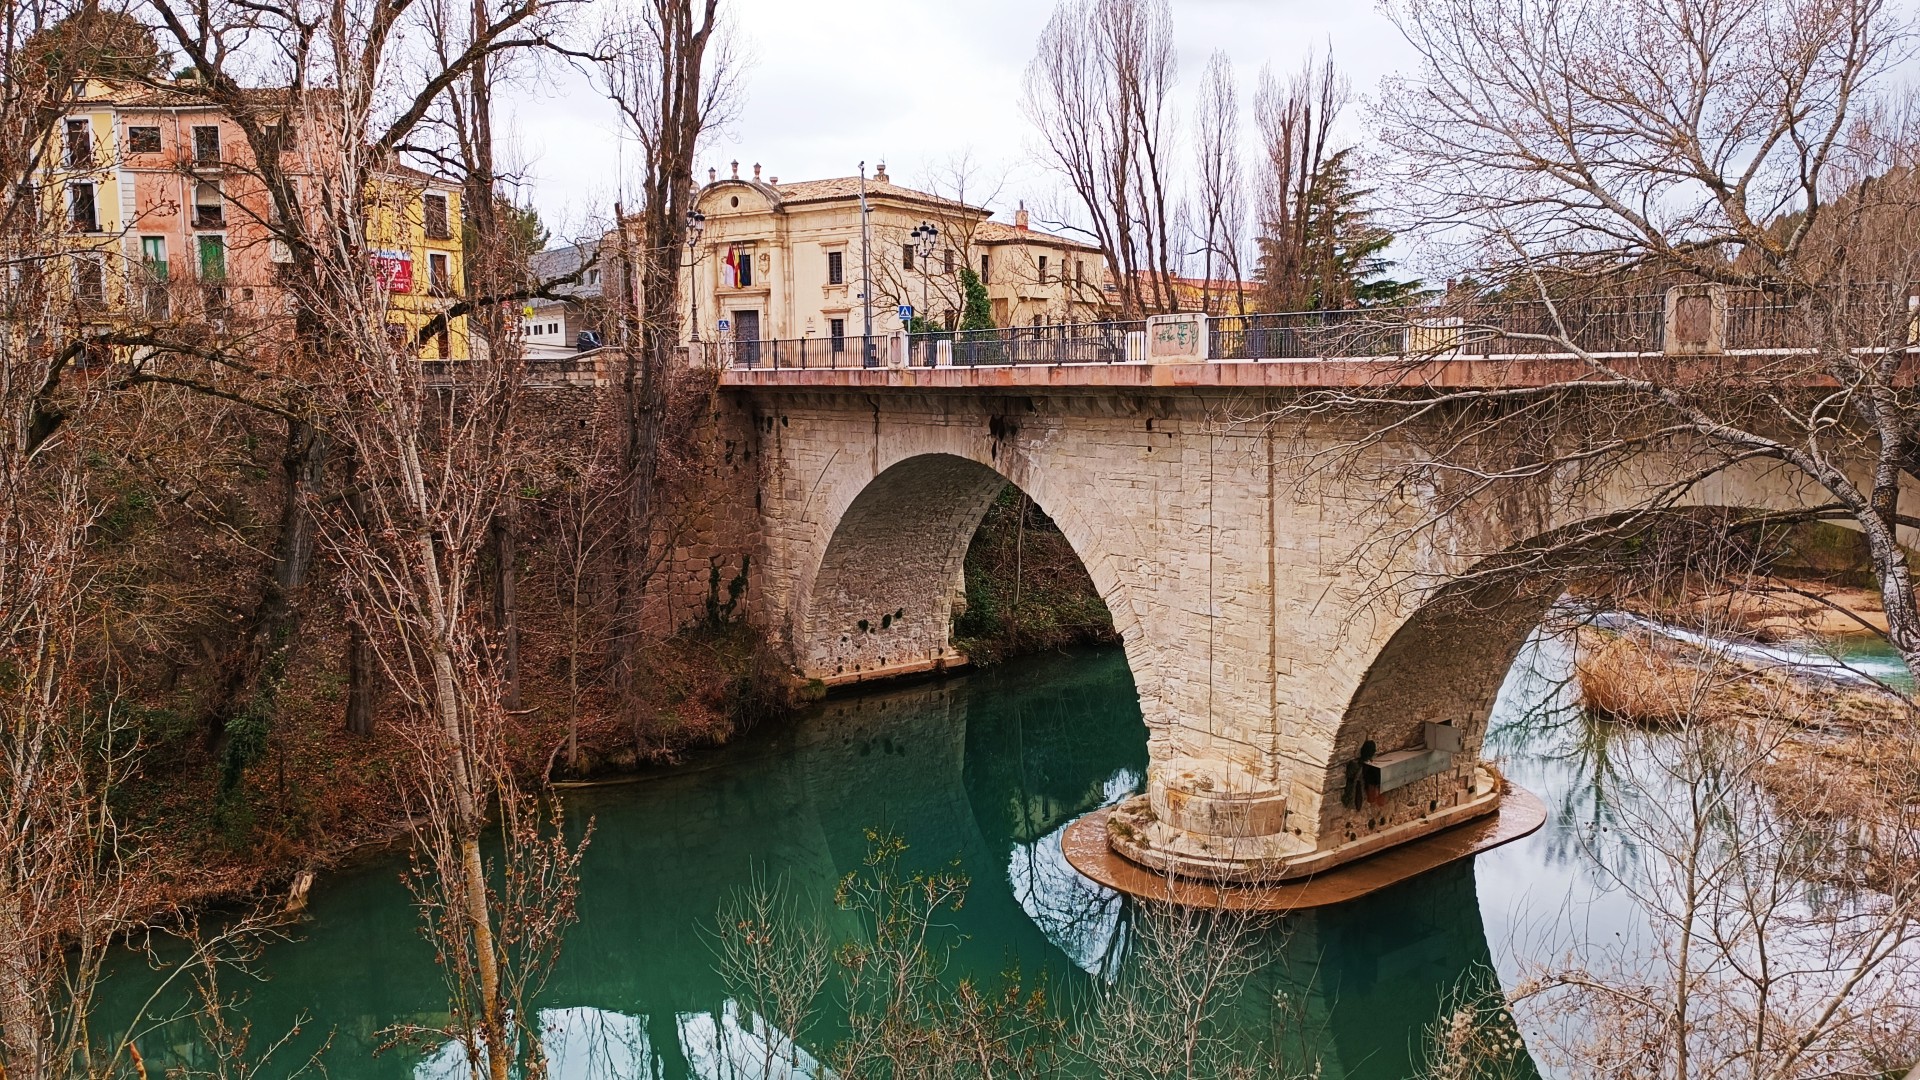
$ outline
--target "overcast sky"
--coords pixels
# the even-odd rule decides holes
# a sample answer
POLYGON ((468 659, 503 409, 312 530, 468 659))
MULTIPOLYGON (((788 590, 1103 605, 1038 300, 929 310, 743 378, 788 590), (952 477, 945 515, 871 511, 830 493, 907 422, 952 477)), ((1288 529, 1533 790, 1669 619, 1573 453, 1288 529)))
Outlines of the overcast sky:
MULTIPOLYGON (((722 0, 733 12, 747 66, 740 117, 705 152, 696 176, 739 159, 744 177, 755 161, 783 182, 853 174, 863 159, 872 167, 884 160, 893 182, 921 186, 961 153, 973 158, 979 170, 970 194, 999 192, 990 203, 1006 221, 1022 197, 1038 210, 1055 200, 1054 185, 1031 156, 1032 135, 1021 105, 1024 71, 1053 5, 1045 0, 722 0)), ((1174 108, 1183 126, 1191 114, 1191 94, 1212 51, 1225 48, 1236 66, 1245 111, 1262 65, 1289 74, 1307 55, 1330 47, 1357 94, 1371 95, 1381 76, 1409 64, 1409 49, 1368 0, 1172 0, 1182 93, 1174 108)), ((509 125, 528 180, 527 194, 559 240, 579 234, 589 217, 603 216, 620 190, 621 166, 633 163, 616 118, 584 76, 555 69, 520 90, 509 125)))

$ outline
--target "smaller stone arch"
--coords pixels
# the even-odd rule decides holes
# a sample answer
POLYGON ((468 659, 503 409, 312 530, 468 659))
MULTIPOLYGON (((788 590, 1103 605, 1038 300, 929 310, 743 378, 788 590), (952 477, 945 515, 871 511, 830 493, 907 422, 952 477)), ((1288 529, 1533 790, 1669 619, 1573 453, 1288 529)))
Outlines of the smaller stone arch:
MULTIPOLYGON (((799 674, 834 684, 940 669, 963 659, 950 642, 956 602, 964 593, 964 560, 969 546, 995 496, 1012 482, 1056 523, 1102 597, 1125 648, 1151 731, 1164 735, 1164 704, 1160 701, 1137 606, 1122 578, 1112 530, 1098 531, 1083 506, 1049 486, 1045 476, 1022 467, 1017 455, 1005 470, 968 454, 922 449, 894 460, 826 513, 819 561, 799 578, 799 590, 788 612, 786 638, 799 674)), ((990 446, 980 456, 995 458, 990 446)))
POLYGON ((951 648, 950 629, 961 584, 967 547, 992 501, 1008 481, 999 473, 968 459, 942 453, 911 457, 886 469, 865 486, 840 515, 814 577, 795 644, 802 673, 832 683, 942 668, 963 658, 951 648))

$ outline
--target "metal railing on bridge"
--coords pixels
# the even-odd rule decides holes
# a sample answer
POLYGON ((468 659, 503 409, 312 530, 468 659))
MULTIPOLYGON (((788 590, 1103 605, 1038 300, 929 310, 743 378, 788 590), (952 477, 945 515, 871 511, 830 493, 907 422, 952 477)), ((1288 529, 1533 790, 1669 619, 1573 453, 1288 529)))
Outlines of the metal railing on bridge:
POLYGON ((1663 346, 1664 298, 1658 294, 1549 305, 1539 301, 1451 305, 1421 308, 1355 309, 1215 317, 1209 320, 1210 360, 1276 360, 1403 357, 1446 352, 1464 356, 1531 355, 1566 352, 1563 336, 1583 350, 1596 353, 1658 352, 1663 346))
POLYGON ((1012 364, 1062 364, 1117 363, 1139 358, 1146 326, 1145 320, 890 335, 743 340, 733 339, 697 344, 703 357, 724 366, 754 369, 843 369, 890 366, 1002 366, 1012 364), (1137 354, 1128 354, 1130 333, 1137 354))
MULTIPOLYGON (((1673 292, 1546 300, 1443 303, 1411 308, 1352 309, 1204 317, 1208 361, 1263 361, 1445 357, 1476 358, 1567 355, 1575 351, 1598 355, 1643 355, 1673 351, 1697 353, 1803 351, 1814 343, 1804 307, 1751 290, 1693 286, 1673 292), (1689 318, 1685 302, 1703 296, 1705 315, 1689 318)), ((728 341, 705 345, 710 362, 730 367, 779 369, 1109 364, 1148 360, 1148 320, 1117 321, 863 337, 728 341)), ((1851 287, 1868 303, 1887 309, 1887 345, 1904 348, 1920 341, 1920 329, 1903 289, 1895 295, 1882 286, 1851 287)))

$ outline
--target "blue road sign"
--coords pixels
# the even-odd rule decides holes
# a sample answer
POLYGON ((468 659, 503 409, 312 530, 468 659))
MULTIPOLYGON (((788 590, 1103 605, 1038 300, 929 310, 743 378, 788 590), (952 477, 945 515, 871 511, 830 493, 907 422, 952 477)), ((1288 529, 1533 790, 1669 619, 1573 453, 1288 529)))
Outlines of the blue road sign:
POLYGON ((898 317, 903 323, 911 321, 913 309, 910 305, 900 305, 898 308, 898 317))

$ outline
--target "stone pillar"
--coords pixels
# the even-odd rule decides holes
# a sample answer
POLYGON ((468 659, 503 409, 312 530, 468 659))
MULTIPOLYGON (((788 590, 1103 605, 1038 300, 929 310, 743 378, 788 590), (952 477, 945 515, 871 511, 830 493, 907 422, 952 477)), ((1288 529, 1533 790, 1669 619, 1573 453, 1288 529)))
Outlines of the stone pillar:
POLYGON ((1728 288, 1721 285, 1704 284, 1675 286, 1668 289, 1665 298, 1664 321, 1664 352, 1668 355, 1709 355, 1722 353, 1726 350, 1727 332, 1728 288))

